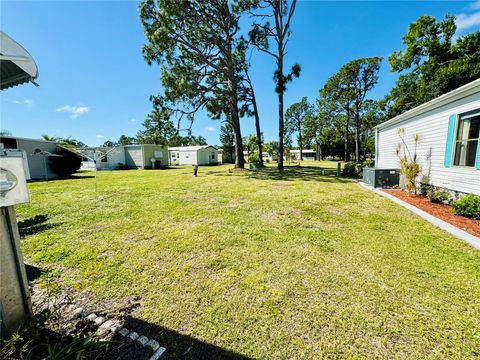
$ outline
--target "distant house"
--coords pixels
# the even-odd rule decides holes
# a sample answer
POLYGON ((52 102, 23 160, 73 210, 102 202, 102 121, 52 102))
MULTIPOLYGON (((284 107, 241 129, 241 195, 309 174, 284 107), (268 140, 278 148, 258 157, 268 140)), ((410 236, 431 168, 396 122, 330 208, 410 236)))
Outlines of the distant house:
POLYGON ((194 146, 172 147, 168 148, 170 163, 172 165, 219 165, 219 155, 218 150, 216 147, 209 145, 203 145, 201 146, 194 146))
POLYGON ((0 148, 21 150, 23 152, 25 173, 27 180, 33 179, 37 180, 48 179, 55 179, 59 176, 49 167, 49 158, 56 153, 57 146, 55 142, 17 137, 9 136, 2 136, 0 139, 0 148))
POLYGON ((235 148, 233 147, 223 147, 225 148, 220 148, 218 149, 219 157, 219 163, 234 163, 235 161, 235 148))
POLYGON ((166 147, 159 145, 141 144, 139 145, 122 145, 115 147, 102 147, 79 149, 80 153, 84 154, 84 159, 82 167, 84 169, 94 168, 93 159, 97 159, 97 169, 102 170, 114 170, 123 165, 130 168, 145 169, 151 169, 153 164, 154 168, 168 167, 168 151, 166 147))
POLYGON ((410 110, 375 127, 376 149, 376 168, 399 168, 399 159, 396 152, 397 144, 401 143, 398 130, 403 128, 406 145, 412 153, 414 149, 414 137, 417 133, 421 137, 417 147, 418 160, 422 168, 422 174, 430 185, 451 190, 462 193, 480 194, 480 147, 479 143, 480 133, 480 78, 410 110))
MULTIPOLYGON (((311 149, 304 149, 302 150, 303 160, 316 160, 316 151, 311 149)), ((290 150, 290 153, 296 158, 294 159, 300 160, 300 150, 298 149, 293 149, 295 150, 290 150)))

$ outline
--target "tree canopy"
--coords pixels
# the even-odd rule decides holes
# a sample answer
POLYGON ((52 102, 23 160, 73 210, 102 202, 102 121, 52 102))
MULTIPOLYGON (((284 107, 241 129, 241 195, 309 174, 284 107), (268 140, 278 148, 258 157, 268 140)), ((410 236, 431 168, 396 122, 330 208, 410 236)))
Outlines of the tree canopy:
POLYGON ((454 16, 448 14, 443 20, 438 21, 432 16, 424 15, 411 24, 403 38, 405 49, 401 51, 394 51, 389 58, 389 62, 392 72, 399 72, 399 77, 390 93, 383 100, 381 105, 386 112, 386 118, 390 118, 474 80, 480 78, 480 32, 478 31, 459 37, 455 40, 454 36, 457 29, 454 16))
POLYGON ((236 167, 244 167, 238 104, 238 94, 239 72, 244 61, 242 49, 245 45, 238 33, 240 15, 244 9, 241 2, 224 0, 197 0, 193 1, 145 0, 140 4, 140 16, 148 42, 143 48, 143 55, 148 64, 159 63, 162 70, 161 80, 165 92, 154 97, 160 116, 164 119, 176 118, 179 131, 182 119, 187 118, 191 123, 199 110, 206 109, 215 119, 223 113, 231 123, 235 136, 236 158, 236 167))

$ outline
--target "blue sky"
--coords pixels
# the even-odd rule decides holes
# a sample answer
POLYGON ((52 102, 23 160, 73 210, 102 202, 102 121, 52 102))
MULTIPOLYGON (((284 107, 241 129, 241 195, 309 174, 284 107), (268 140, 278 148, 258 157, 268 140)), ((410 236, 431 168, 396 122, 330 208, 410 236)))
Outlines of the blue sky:
MULTIPOLYGON (((39 68, 38 88, 28 84, 1 92, 0 128, 10 131, 16 136, 38 138, 43 133, 64 137, 72 136, 92 146, 98 145, 107 140, 117 140, 121 134, 135 135, 152 107, 147 97, 160 91, 159 69, 155 66, 149 67, 142 58, 141 47, 145 40, 138 17, 137 2, 117 1, 71 2, 67 1, 33 2, 1 1, 1 29, 23 45, 34 57, 39 68)), ((459 35, 480 29, 480 0, 474 1, 407 1, 403 2, 383 1, 299 1, 293 24, 293 32, 286 60, 287 67, 298 61, 302 68, 301 77, 289 85, 285 98, 286 107, 306 96, 313 102, 326 79, 348 61, 360 57, 381 56, 386 59, 392 51, 402 49, 402 38, 411 22, 426 13, 440 19, 448 13, 458 15, 459 35)), ((274 66, 273 59, 263 54, 253 53, 251 71, 259 103, 262 127, 267 140, 274 140, 277 134, 276 99, 272 77, 274 66)), ((211 120, 203 113, 196 118, 193 129, 195 135, 204 135, 210 144, 218 144, 220 122, 211 120)), ((392 87, 397 75, 389 72, 388 64, 384 60, 378 85, 369 96, 380 99, 392 87)), ((243 136, 254 132, 253 119, 245 118, 241 120, 243 136)))

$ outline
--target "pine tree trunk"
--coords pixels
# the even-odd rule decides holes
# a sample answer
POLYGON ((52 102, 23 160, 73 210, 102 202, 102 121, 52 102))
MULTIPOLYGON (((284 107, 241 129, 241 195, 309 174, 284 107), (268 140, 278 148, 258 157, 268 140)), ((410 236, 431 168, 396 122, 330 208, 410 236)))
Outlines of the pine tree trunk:
POLYGON ((359 162, 360 160, 360 122, 359 115, 357 112, 355 122, 355 151, 356 161, 359 162))
POLYGON ((278 46, 279 51, 278 52, 278 66, 277 70, 279 74, 279 81, 281 82, 278 94, 278 102, 279 140, 278 166, 277 165, 278 170, 284 170, 284 162, 283 158, 284 152, 284 113, 283 108, 284 104, 283 91, 283 52, 282 54, 283 41, 280 40, 278 46))
POLYGON ((301 128, 299 131, 299 139, 300 155, 300 161, 303 161, 303 148, 302 139, 301 128))
POLYGON ((228 80, 230 107, 233 132, 234 132, 235 152, 235 168, 244 168, 245 161, 244 160, 243 149, 243 145, 241 133, 238 106, 238 91, 236 79, 233 72, 233 61, 231 61, 231 53, 230 56, 230 60, 232 65, 228 70, 228 80))
POLYGON ((349 160, 348 143, 348 122, 346 122, 344 136, 344 161, 348 162, 349 160))
POLYGON ((256 132, 258 149, 260 167, 264 167, 263 157, 261 132, 260 125, 259 115, 256 100, 253 89, 252 87, 252 102, 254 110, 256 132))

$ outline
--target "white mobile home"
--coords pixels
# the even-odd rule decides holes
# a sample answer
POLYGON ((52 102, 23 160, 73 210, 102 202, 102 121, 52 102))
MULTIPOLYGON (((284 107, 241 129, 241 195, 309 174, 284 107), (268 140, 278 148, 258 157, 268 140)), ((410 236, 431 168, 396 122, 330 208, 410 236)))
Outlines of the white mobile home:
POLYGON ((169 147, 168 152, 169 150, 170 165, 218 165, 219 161, 218 162, 219 157, 218 150, 216 147, 209 145, 203 145, 201 146, 193 146, 173 147, 169 147))
MULTIPOLYGON (((316 154, 315 150, 309 149, 303 149, 302 152, 303 160, 316 160, 316 154)), ((290 150, 290 152, 294 157, 295 155, 295 159, 300 160, 300 150, 298 149, 293 149, 295 150, 290 150)))
POLYGON ((376 143, 376 168, 399 168, 399 160, 396 150, 398 144, 402 141, 399 135, 399 130, 403 128, 406 145, 412 152, 415 146, 414 137, 417 133, 420 137, 417 149, 418 159, 422 169, 422 175, 428 179, 430 185, 462 193, 471 193, 480 195, 480 147, 479 143, 480 121, 480 78, 406 112, 379 125, 375 129, 376 143))
POLYGON ((85 155, 82 167, 84 169, 90 169, 94 167, 93 159, 97 159, 97 169, 102 170, 115 170, 122 166, 134 169, 151 169, 153 164, 156 169, 168 166, 168 152, 166 147, 160 145, 142 144, 137 145, 122 145, 115 147, 98 147, 94 148, 78 149, 80 153, 85 155))

